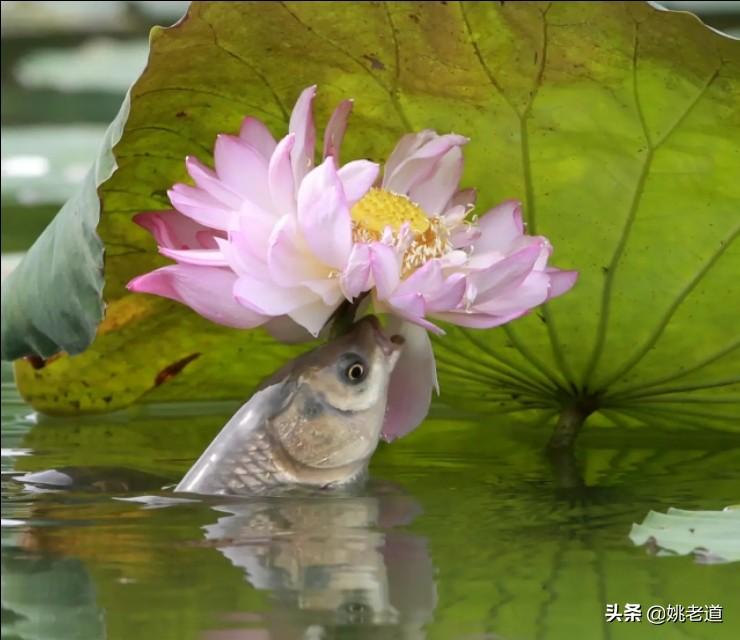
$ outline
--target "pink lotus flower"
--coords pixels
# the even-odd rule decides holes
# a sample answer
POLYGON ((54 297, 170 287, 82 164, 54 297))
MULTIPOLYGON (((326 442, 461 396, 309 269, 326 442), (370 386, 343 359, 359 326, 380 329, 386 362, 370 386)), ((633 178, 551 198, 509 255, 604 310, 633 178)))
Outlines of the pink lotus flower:
POLYGON ((153 234, 162 253, 177 262, 134 279, 128 285, 132 291, 152 293, 177 300, 214 322, 238 328, 264 326, 281 340, 296 341, 318 335, 342 303, 368 297, 376 312, 389 314, 395 331, 407 337, 404 353, 394 372, 383 435, 387 441, 405 434, 425 419, 437 380, 435 362, 428 331, 443 333, 434 319, 469 327, 490 328, 512 320, 573 287, 578 273, 547 267, 552 248, 546 238, 525 235, 519 202, 505 202, 471 223, 467 220, 476 200, 474 190, 459 190, 466 138, 455 134, 440 135, 428 130, 404 136, 386 162, 382 179, 378 184, 379 166, 363 159, 339 166, 339 150, 352 106, 351 100, 342 102, 331 117, 324 134, 323 161, 314 167, 315 135, 312 113, 315 86, 303 91, 292 112, 288 134, 277 143, 263 124, 252 118, 244 119, 239 136, 219 135, 214 150, 215 172, 190 156, 185 163, 195 186, 177 184, 168 192, 175 211, 141 213, 134 220, 153 234))

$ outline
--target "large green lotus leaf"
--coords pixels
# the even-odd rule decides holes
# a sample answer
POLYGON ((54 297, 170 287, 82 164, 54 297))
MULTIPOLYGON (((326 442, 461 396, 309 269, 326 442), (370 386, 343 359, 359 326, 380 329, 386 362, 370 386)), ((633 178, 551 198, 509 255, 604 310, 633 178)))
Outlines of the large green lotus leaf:
POLYGON ((478 187, 480 212, 508 198, 523 199, 529 232, 547 235, 556 247, 553 263, 582 273, 575 290, 503 329, 474 332, 452 327, 436 344, 444 401, 477 412, 550 418, 566 407, 565 420, 575 422, 596 409, 592 422, 619 427, 643 425, 732 428, 740 424, 739 289, 740 44, 709 29, 690 14, 663 12, 643 3, 430 3, 199 3, 174 28, 153 30, 149 63, 108 136, 117 168, 110 179, 99 171, 40 239, 4 290, 3 358, 67 351, 39 369, 20 361, 16 375, 22 393, 38 409, 57 413, 111 409, 138 401, 235 398, 246 394, 256 380, 298 349, 277 345, 260 331, 242 332, 213 326, 180 305, 125 291, 129 278, 163 264, 152 238, 130 220, 137 211, 169 208, 165 189, 186 177, 183 158, 191 153, 208 162, 217 133, 235 131, 246 113, 262 118, 278 135, 286 131, 290 108, 302 88, 318 83, 317 122, 322 124, 340 98, 356 98, 344 155, 383 161, 401 134, 426 127, 467 134, 465 185, 478 187), (93 294, 101 292, 100 249, 89 229, 95 227, 105 247, 105 318, 91 347, 82 353, 99 318, 93 294))

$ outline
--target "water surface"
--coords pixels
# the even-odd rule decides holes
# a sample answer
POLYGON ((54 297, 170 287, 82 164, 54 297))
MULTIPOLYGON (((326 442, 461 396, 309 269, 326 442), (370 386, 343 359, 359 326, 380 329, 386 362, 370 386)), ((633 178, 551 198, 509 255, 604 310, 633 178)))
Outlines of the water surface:
POLYGON ((237 500, 212 499, 166 506, 123 500, 143 496, 172 497, 164 487, 177 481, 226 419, 186 405, 112 416, 60 420, 35 416, 5 384, 2 408, 2 621, 4 638, 47 639, 263 640, 269 638, 436 638, 445 639, 698 638, 717 639, 738 637, 739 565, 701 565, 686 557, 658 557, 632 545, 627 536, 632 523, 641 521, 650 509, 716 509, 737 502, 740 483, 740 444, 737 440, 682 433, 624 434, 587 434, 578 459, 553 468, 539 451, 544 435, 502 424, 432 419, 418 433, 379 451, 372 465, 372 482, 356 495, 303 495, 237 500), (724 605, 724 623, 647 624, 604 622, 605 603, 642 604, 724 605), (44 491, 16 480, 24 472, 72 466, 80 468, 78 486, 61 491, 44 491))

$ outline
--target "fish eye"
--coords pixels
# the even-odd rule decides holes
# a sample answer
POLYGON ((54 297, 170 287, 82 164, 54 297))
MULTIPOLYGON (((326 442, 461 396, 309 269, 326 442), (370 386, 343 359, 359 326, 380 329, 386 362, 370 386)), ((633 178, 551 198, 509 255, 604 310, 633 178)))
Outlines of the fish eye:
POLYGON ((373 613, 373 608, 367 603, 359 601, 349 601, 341 604, 338 608, 338 612, 345 623, 354 624, 359 624, 366 623, 372 620, 373 613))
POLYGON ((363 381, 367 377, 368 367, 363 358, 356 354, 345 354, 340 362, 340 376, 343 381, 352 384, 357 384, 363 381))
POLYGON ((357 383, 363 380, 366 372, 364 364, 360 362, 356 362, 349 365, 346 369, 345 376, 347 380, 353 383, 357 383))

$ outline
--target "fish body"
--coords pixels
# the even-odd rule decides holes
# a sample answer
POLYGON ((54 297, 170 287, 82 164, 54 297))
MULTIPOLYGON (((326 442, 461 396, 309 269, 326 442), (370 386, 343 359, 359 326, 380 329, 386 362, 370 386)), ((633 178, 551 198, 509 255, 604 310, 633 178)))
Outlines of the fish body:
POLYGON ((388 384, 402 347, 403 339, 398 336, 386 337, 374 315, 357 322, 347 334, 296 359, 274 374, 253 397, 237 411, 177 486, 175 491, 205 494, 254 494, 289 485, 324 487, 343 485, 359 479, 365 474, 370 457, 377 446, 385 415, 388 384))

